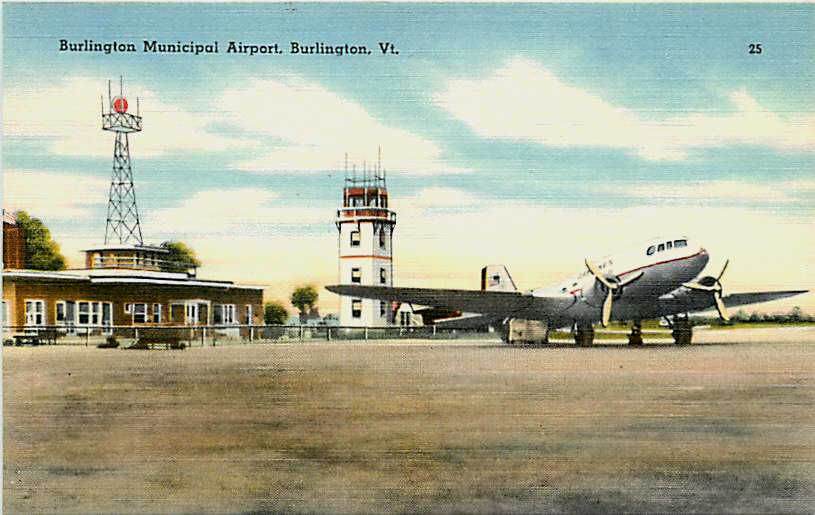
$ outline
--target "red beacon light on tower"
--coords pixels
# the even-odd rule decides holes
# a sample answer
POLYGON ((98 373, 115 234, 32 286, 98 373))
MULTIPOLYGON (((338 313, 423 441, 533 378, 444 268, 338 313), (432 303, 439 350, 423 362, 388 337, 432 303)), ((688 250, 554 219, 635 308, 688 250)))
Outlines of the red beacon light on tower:
POLYGON ((112 107, 116 113, 126 113, 128 108, 128 103, 126 99, 122 96, 116 96, 112 102, 112 107))

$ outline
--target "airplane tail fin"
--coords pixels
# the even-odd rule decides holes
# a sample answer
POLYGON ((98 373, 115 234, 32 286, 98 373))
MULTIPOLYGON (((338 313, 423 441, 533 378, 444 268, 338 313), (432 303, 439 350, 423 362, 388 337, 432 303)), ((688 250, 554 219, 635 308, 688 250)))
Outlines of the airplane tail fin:
POLYGON ((517 291, 517 288, 508 271, 504 265, 488 265, 481 269, 481 291, 517 291))

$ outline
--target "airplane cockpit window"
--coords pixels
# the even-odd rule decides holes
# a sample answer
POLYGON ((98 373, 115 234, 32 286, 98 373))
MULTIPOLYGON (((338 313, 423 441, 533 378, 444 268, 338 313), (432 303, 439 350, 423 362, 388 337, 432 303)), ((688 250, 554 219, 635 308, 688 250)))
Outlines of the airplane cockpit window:
POLYGON ((672 247, 672 243, 673 242, 669 241, 667 242, 666 243, 666 249, 670 250, 672 247))
POLYGON ((656 247, 652 245, 647 250, 646 254, 650 256, 651 255, 656 251, 656 247))
POLYGON ((687 241, 683 239, 684 240, 675 240, 674 245, 676 248, 685 247, 687 246, 687 241))
POLYGON ((665 249, 665 244, 659 244, 658 247, 658 252, 664 251, 665 249))

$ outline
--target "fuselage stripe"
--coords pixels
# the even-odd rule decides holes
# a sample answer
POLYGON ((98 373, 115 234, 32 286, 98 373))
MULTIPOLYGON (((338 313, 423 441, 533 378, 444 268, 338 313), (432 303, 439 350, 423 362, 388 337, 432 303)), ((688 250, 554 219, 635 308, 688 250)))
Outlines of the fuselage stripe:
POLYGON ((684 260, 696 257, 702 254, 705 251, 701 250, 695 254, 688 256, 667 260, 646 265, 618 274, 618 276, 621 276, 635 272, 655 266, 672 262, 684 260))

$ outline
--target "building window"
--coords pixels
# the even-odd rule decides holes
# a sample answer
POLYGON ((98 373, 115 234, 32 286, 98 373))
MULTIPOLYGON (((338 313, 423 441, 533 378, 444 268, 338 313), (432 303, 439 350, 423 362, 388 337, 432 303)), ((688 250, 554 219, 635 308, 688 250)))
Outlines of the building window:
POLYGON ((44 325, 45 321, 44 314, 45 312, 43 300, 25 300, 25 325, 32 326, 44 325))
POLYGON ((387 282, 387 273, 386 268, 380 268, 380 283, 382 284, 386 284, 387 282))
POLYGON ((224 323, 233 324, 237 323, 235 304, 228 304, 224 306, 224 323))
POLYGON ((105 334, 112 334, 112 320, 113 304, 109 302, 103 302, 102 305, 102 326, 106 328, 105 330, 105 334))
POLYGON ((410 312, 402 311, 404 312, 400 312, 400 325, 403 326, 410 326, 411 324, 411 314, 410 312))
POLYGON ((55 305, 55 319, 56 325, 65 325, 67 320, 67 310, 65 301, 57 301, 55 305))
POLYGON ((78 325, 90 325, 91 306, 90 308, 91 302, 78 302, 78 325))
POLYGON ((253 309, 252 305, 245 305, 245 322, 243 322, 247 325, 252 325, 253 323, 253 309))
POLYGON ((213 306, 213 314, 214 324, 236 324, 236 312, 234 304, 217 304, 213 306))
POLYGON ((189 325, 198 323, 199 309, 198 303, 185 303, 185 323, 189 325))
POLYGON ((361 273, 360 268, 352 268, 351 275, 351 282, 354 283, 361 283, 361 273))
POLYGON ((379 242, 380 248, 384 249, 386 246, 386 231, 385 227, 382 227, 379 232, 379 242))
POLYGON ((362 310, 362 299, 353 299, 351 306, 351 313, 353 318, 361 318, 362 310))
POLYGON ((144 323, 148 322, 148 312, 147 303, 134 303, 132 309, 133 323, 144 323))
POLYGON ((152 319, 153 323, 161 323, 162 319, 161 315, 161 311, 162 305, 159 303, 154 303, 152 306, 152 319))
POLYGON ((91 325, 96 326, 101 325, 101 302, 92 302, 91 305, 91 325))
POLYGON ((360 230, 353 230, 350 234, 350 244, 352 247, 356 247, 360 246, 361 240, 360 230))
POLYGON ((380 317, 385 317, 387 314, 387 302, 385 301, 380 301, 380 311, 380 317))

